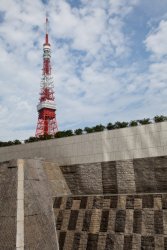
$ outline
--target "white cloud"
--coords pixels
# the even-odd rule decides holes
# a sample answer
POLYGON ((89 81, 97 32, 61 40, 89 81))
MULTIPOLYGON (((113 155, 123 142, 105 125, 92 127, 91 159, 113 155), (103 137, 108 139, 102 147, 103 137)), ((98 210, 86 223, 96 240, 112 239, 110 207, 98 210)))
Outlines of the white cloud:
POLYGON ((154 54, 155 56, 159 58, 165 56, 167 56, 167 20, 162 20, 159 25, 157 29, 153 29, 151 33, 148 36, 145 41, 145 43, 147 50, 154 54))

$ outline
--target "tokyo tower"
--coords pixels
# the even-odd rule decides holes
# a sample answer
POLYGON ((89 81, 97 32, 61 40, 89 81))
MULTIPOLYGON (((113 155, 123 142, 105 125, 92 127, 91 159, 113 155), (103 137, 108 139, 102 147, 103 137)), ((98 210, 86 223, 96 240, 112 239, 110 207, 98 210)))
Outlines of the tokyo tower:
POLYGON ((46 16, 46 27, 45 42, 43 45, 43 67, 42 72, 41 87, 40 94, 39 103, 37 106, 38 115, 38 119, 36 131, 36 137, 39 137, 45 135, 54 135, 58 130, 58 128, 56 118, 56 109, 54 93, 53 80, 51 72, 51 46, 49 42, 48 29, 48 19, 46 16))

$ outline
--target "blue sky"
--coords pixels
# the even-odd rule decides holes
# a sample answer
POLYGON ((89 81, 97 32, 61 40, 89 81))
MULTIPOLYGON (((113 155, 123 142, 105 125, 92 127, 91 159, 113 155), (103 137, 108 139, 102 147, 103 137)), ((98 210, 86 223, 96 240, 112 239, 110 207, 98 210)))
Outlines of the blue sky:
POLYGON ((50 1, 42 0, 31 1, 27 0, 0 0, 0 49, 1 53, 0 60, 0 140, 13 140, 17 138, 23 140, 35 134, 37 119, 36 106, 38 102, 39 96, 42 62, 42 47, 44 40, 44 31, 45 13, 48 12, 49 18, 49 34, 52 47, 52 70, 54 81, 57 110, 57 118, 59 130, 82 128, 102 123, 105 125, 110 122, 135 120, 162 114, 166 116, 167 103, 167 0, 102 0, 54 0, 50 1))

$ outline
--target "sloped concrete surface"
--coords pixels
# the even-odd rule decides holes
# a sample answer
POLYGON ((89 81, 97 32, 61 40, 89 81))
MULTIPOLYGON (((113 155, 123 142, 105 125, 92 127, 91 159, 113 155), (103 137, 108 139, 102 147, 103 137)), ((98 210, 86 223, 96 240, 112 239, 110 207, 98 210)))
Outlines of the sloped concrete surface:
POLYGON ((15 249, 16 247, 16 225, 17 203, 17 161, 12 161, 10 162, 5 162, 0 164, 0 249, 15 249))
POLYGON ((56 235, 56 231, 54 222, 55 220, 53 212, 52 203, 52 195, 49 183, 48 184, 48 179, 43 167, 43 163, 39 160, 29 160, 24 160, 25 168, 25 178, 24 183, 25 183, 24 187, 25 203, 24 209, 25 217, 24 225, 25 231, 25 249, 37 249, 42 250, 40 249, 53 250, 58 249, 58 247, 56 235))
POLYGON ((0 164, 0 249, 4 250, 23 249, 32 250, 30 249, 41 250, 59 250, 55 225, 55 219, 53 211, 52 198, 52 190, 46 173, 44 169, 44 163, 39 160, 30 159, 24 160, 18 160, 6 162, 0 164))

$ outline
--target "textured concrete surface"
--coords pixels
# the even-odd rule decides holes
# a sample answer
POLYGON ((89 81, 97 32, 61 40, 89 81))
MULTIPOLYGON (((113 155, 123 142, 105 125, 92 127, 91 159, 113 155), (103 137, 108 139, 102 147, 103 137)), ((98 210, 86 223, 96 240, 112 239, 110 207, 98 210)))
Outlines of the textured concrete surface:
POLYGON ((0 249, 15 249, 16 247, 16 225, 17 203, 17 164, 16 160, 11 162, 5 162, 0 164, 0 249))
POLYGON ((56 232, 54 221, 55 221, 52 205, 52 194, 51 189, 46 172, 44 171, 44 167, 42 162, 38 160, 32 160, 24 160, 24 166, 25 170, 24 175, 25 175, 24 186, 24 210, 25 216, 24 220, 25 242, 25 249, 37 249, 42 250, 40 249, 53 250, 58 249, 57 243, 56 232))
POLYGON ((22 158, 37 158, 41 157, 49 161, 54 161, 60 165, 67 165, 80 164, 110 161, 141 158, 167 155, 167 122, 162 122, 160 123, 152 124, 135 127, 119 129, 88 134, 83 135, 38 142, 1 148, 0 149, 0 162, 5 161, 13 159, 22 158))
POLYGON ((58 244, 55 223, 55 219, 53 211, 52 192, 52 186, 49 181, 44 165, 44 163, 39 160, 20 160, 7 162, 5 162, 0 164, 0 249, 4 250, 23 249, 32 250, 30 249, 43 250, 54 250, 58 249, 58 244))

